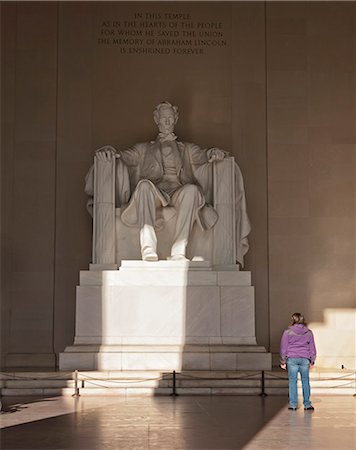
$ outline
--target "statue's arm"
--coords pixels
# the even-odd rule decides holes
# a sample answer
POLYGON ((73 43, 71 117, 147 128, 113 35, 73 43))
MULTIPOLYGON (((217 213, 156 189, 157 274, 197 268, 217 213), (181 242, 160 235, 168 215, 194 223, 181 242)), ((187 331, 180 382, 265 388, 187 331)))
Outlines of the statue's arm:
POLYGON ((142 145, 144 144, 133 144, 135 145, 120 150, 119 154, 122 160, 127 166, 134 167, 138 165, 142 156, 142 145))
POLYGON ((106 145, 98 149, 95 153, 98 160, 104 162, 111 162, 113 158, 119 158, 128 166, 135 166, 139 163, 141 152, 141 144, 134 144, 136 145, 119 150, 114 147, 110 145, 106 145))
POLYGON ((220 161, 230 154, 225 151, 215 147, 209 148, 202 148, 196 144, 189 144, 189 151, 192 165, 201 165, 207 163, 211 163, 215 161, 220 161))
POLYGON ((196 144, 188 143, 186 144, 185 144, 188 150, 191 163, 193 166, 197 166, 205 164, 208 162, 208 156, 207 149, 203 148, 196 144))

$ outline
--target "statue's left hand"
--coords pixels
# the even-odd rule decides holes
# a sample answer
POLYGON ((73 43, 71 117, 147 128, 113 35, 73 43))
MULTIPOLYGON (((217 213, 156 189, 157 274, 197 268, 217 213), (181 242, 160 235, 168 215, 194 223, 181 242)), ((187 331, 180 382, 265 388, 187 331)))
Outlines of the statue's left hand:
POLYGON ((218 148, 211 148, 210 150, 209 148, 208 158, 208 162, 210 163, 216 161, 221 161, 227 156, 227 152, 218 148))

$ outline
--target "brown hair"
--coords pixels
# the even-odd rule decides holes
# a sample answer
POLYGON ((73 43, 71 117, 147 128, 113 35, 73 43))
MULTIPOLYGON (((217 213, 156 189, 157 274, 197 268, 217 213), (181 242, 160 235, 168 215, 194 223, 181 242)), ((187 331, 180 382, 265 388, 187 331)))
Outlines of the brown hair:
POLYGON ((297 312, 292 314, 291 319, 290 326, 297 324, 307 325, 306 324, 304 317, 301 313, 300 313, 297 312))

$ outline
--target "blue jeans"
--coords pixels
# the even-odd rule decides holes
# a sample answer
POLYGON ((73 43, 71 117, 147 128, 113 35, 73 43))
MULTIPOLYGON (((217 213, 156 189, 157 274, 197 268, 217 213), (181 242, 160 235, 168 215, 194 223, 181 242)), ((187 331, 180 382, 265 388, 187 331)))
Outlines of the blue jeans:
POLYGON ((290 407, 296 408, 298 405, 298 397, 297 384, 298 372, 300 372, 301 376, 303 396, 303 400, 304 408, 307 408, 311 405, 310 398, 309 369, 310 363, 309 359, 305 358, 288 358, 287 363, 288 372, 289 380, 289 399, 290 407))

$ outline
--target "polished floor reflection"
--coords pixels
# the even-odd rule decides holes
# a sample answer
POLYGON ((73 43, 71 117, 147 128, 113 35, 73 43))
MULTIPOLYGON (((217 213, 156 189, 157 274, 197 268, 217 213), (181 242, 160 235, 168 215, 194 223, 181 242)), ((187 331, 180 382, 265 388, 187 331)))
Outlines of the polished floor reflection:
POLYGON ((165 397, 133 398, 107 397, 81 397, 77 399, 69 397, 45 398, 4 398, 1 418, 1 449, 83 449, 87 450, 132 449, 244 449, 248 450, 283 449, 330 449, 339 450, 355 448, 356 438, 355 425, 356 397, 324 396, 312 398, 316 411, 311 412, 300 409, 295 412, 287 411, 287 399, 283 397, 236 396, 232 397, 182 397, 165 397))

